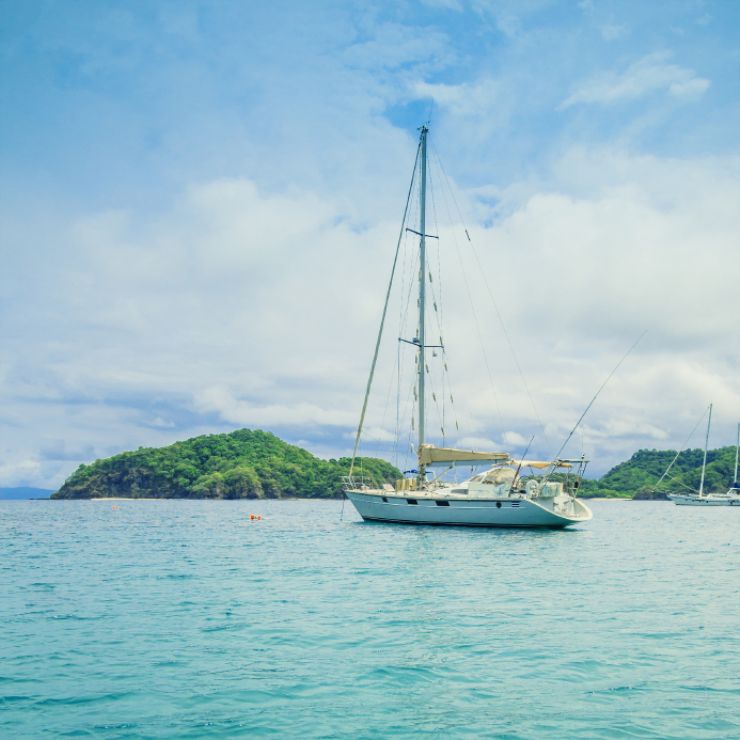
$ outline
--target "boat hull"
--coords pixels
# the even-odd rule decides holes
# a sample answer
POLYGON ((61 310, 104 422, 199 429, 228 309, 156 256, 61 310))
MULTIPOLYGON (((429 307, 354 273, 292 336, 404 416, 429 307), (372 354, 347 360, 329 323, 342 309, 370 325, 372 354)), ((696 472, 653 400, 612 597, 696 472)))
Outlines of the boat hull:
POLYGON ((405 498, 380 493, 348 490, 346 494, 364 520, 412 524, 489 527, 509 527, 524 528, 533 527, 560 528, 590 520, 592 512, 578 500, 569 505, 570 510, 556 511, 531 500, 525 499, 460 499, 425 497, 405 498))
POLYGON ((669 494, 669 498, 677 505, 704 506, 735 506, 740 507, 740 497, 708 496, 696 496, 676 494, 669 494))

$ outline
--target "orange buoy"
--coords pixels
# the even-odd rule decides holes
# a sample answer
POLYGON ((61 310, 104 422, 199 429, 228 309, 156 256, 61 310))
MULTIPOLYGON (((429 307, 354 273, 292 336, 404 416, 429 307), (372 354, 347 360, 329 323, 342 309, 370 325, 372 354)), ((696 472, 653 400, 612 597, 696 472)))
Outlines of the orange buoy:
POLYGON ((254 514, 250 514, 250 520, 254 520, 255 519, 255 515, 254 514))

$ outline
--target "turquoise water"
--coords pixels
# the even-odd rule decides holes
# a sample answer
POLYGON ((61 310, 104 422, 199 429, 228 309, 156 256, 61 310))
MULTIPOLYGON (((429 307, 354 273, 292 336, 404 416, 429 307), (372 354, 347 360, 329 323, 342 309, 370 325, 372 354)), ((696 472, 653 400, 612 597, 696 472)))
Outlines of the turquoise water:
POLYGON ((111 501, 105 502, 1 502, 0 512, 0 737, 227 737, 247 735, 289 737, 727 738, 740 736, 740 509, 679 507, 659 502, 594 502, 594 521, 569 531, 531 531, 431 528, 359 523, 349 503, 340 522, 340 502, 274 501, 257 502, 111 501), (250 512, 265 518, 251 523, 250 512))

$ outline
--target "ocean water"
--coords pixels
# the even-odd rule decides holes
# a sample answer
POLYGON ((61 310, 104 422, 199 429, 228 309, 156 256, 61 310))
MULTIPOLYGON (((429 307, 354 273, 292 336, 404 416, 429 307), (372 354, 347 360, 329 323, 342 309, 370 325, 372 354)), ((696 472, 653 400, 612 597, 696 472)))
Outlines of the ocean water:
POLYGON ((422 527, 361 523, 348 502, 340 521, 341 502, 277 501, 0 502, 0 737, 277 737, 740 738, 740 509, 700 509, 659 502, 593 502, 594 521, 563 532, 422 527))

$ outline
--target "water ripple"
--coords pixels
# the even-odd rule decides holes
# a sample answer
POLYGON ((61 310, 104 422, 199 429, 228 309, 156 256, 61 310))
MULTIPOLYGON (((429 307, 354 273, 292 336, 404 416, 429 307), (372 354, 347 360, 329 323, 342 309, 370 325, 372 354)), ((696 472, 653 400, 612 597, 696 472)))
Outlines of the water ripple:
POLYGON ((576 530, 537 532, 424 528, 362 524, 337 502, 277 501, 227 502, 119 502, 117 511, 102 502, 0 502, 0 667, 0 737, 310 737, 683 738, 740 738, 740 638, 736 623, 740 590, 739 511, 701 511, 658 503, 594 503, 595 520, 576 530))

